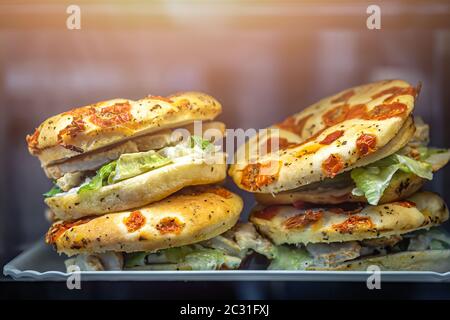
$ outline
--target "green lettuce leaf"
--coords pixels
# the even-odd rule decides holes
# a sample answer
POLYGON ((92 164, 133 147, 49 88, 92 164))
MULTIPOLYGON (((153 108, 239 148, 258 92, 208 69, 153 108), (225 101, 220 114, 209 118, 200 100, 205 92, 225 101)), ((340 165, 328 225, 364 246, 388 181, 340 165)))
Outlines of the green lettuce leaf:
POLYGON ((110 175, 110 184, 116 182, 131 178, 141 174, 161 167, 171 163, 171 160, 157 153, 153 150, 149 150, 151 151, 126 154, 122 154, 117 161, 114 174, 110 175))
POLYGON ((147 152, 143 152, 126 154, 122 154, 119 159, 111 162, 101 167, 96 174, 88 183, 81 185, 77 193, 81 194, 90 191, 97 190, 104 186, 112 184, 127 179, 131 178, 146 172, 166 165, 172 162, 170 160, 152 150, 147 152))
POLYGON ((190 135, 190 147, 193 148, 196 146, 197 146, 203 150, 205 150, 211 147, 212 145, 212 143, 208 140, 201 138, 202 137, 192 135, 191 137, 190 135))
POLYGON ((268 268, 270 270, 305 270, 309 266, 313 265, 313 258, 309 254, 304 248, 298 248, 286 246, 282 245, 277 247, 277 252, 275 258, 271 262, 268 268))
POLYGON ((351 171, 351 176, 356 186, 352 193, 358 196, 365 196, 369 204, 377 205, 384 192, 389 185, 393 177, 399 170, 403 172, 414 174, 425 179, 431 180, 433 176, 432 167, 429 163, 422 161, 418 161, 404 155, 394 154, 365 167, 360 168, 356 168, 351 171))
POLYGON ((450 236, 443 228, 438 227, 427 230, 422 229, 405 235, 404 237, 409 240, 407 250, 412 251, 435 250, 439 250, 450 249, 450 236))
POLYGON ((225 266, 230 269, 234 269, 238 268, 241 262, 241 258, 228 255, 220 250, 208 248, 198 245, 190 245, 192 246, 187 246, 165 249, 155 253, 146 253, 144 252, 128 254, 125 259, 127 268, 140 268, 148 270, 216 270, 223 266, 225 266))
POLYGON ((442 229, 438 228, 434 228, 430 230, 425 234, 428 236, 432 239, 431 245, 431 249, 434 250, 438 250, 434 248, 433 249, 433 245, 435 248, 439 242, 444 249, 449 249, 450 247, 450 235, 442 229))
POLYGON ((180 264, 180 268, 184 269, 197 270, 215 270, 225 266, 229 269, 234 269, 238 268, 241 262, 240 258, 227 255, 219 250, 204 248, 194 251, 186 256, 183 262, 180 264))
POLYGON ((116 166, 117 161, 113 161, 103 166, 98 170, 96 174, 88 183, 84 184, 79 188, 78 193, 81 194, 86 192, 100 189, 103 186, 108 185, 108 181, 110 176, 114 171, 116 166))
POLYGON ((145 252, 137 252, 135 253, 130 253, 125 255, 125 267, 128 268, 143 266, 145 265, 145 259, 147 255, 147 253, 145 252))
POLYGON ((357 196, 365 196, 369 204, 376 205, 379 201, 383 194, 383 193, 388 186, 393 176, 398 170, 398 166, 396 165, 386 167, 382 168, 375 167, 357 168, 351 171, 351 176, 357 187, 351 192, 357 196))
POLYGON ((409 157, 403 155, 395 154, 396 159, 400 165, 400 170, 404 172, 411 173, 412 173, 420 177, 425 179, 432 180, 433 177, 432 168, 430 164, 426 162, 420 161, 415 160, 409 157))
POLYGON ((55 196, 55 195, 63 192, 63 190, 61 190, 58 186, 54 185, 50 190, 43 194, 43 196, 47 198, 47 197, 51 197, 55 196))
POLYGON ((420 159, 421 160, 425 160, 431 156, 433 155, 445 153, 449 152, 449 150, 447 149, 436 148, 424 147, 420 147, 418 148, 420 159))

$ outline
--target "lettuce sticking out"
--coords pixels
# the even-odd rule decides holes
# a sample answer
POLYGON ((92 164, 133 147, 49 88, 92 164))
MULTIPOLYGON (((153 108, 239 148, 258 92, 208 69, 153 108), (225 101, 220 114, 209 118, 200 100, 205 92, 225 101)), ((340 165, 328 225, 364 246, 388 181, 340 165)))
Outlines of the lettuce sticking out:
POLYGON ((212 147, 213 144, 208 140, 201 138, 203 137, 192 135, 189 139, 189 144, 191 148, 199 147, 202 150, 206 150, 212 147))
POLYGON ((356 186, 352 192, 354 195, 361 196, 365 196, 369 204, 377 205, 385 190, 389 185, 395 173, 398 171, 414 174, 425 179, 431 180, 433 176, 432 167, 428 162, 415 160, 407 156, 398 154, 394 154, 365 167, 360 168, 356 168, 351 171, 351 176, 356 186))
POLYGON ((277 252, 275 258, 271 262, 267 270, 305 270, 309 266, 313 265, 313 258, 309 254, 304 248, 297 248, 283 245, 277 247, 277 252))
POLYGON ((352 170, 351 175, 352 178, 355 183, 356 187, 353 189, 352 194, 358 196, 365 196, 369 203, 373 205, 377 205, 385 190, 388 186, 394 174, 397 172, 398 168, 397 166, 389 166, 384 168, 373 167, 359 168, 352 170))
POLYGON ((108 185, 109 178, 110 176, 114 171, 115 170, 117 161, 113 161, 103 166, 99 169, 94 177, 88 182, 84 184, 79 188, 78 193, 81 194, 90 191, 97 190, 106 185, 108 185))
POLYGON ((135 253, 130 253, 126 254, 125 259, 125 268, 139 267, 145 265, 147 253, 145 252, 137 252, 135 253))
POLYGON ((183 262, 180 264, 180 268, 191 270, 215 270, 223 268, 230 269, 234 269, 238 268, 241 262, 240 258, 227 255, 221 251, 213 249, 203 248, 194 251, 186 256, 183 262))
POLYGON ((83 193, 88 191, 97 190, 104 186, 116 183, 117 182, 134 177, 143 173, 153 170, 171 163, 171 160, 170 160, 152 150, 147 152, 143 152, 126 154, 122 154, 119 159, 111 162, 101 167, 90 181, 84 184, 79 188, 78 193, 83 193))
POLYGON ((408 235, 409 240, 409 244, 407 250, 410 251, 436 250, 441 250, 450 249, 450 235, 440 228, 433 228, 429 230, 420 230, 408 235))
POLYGON ((449 150, 447 149, 436 148, 424 147, 421 147, 417 148, 418 152, 419 152, 420 160, 424 160, 429 158, 431 156, 438 154, 445 154, 449 152, 449 150))
POLYGON ((228 269, 234 269, 238 268, 241 262, 241 258, 228 255, 221 250, 206 248, 200 245, 191 245, 174 248, 165 249, 155 253, 147 253, 143 252, 139 253, 127 254, 126 259, 125 267, 133 269, 158 270, 216 270, 224 267, 228 269))
POLYGON ((437 171, 448 163, 450 159, 450 151, 449 149, 427 148, 422 147, 418 149, 421 161, 424 161, 428 163, 432 166, 433 170, 433 171, 437 171))
POLYGON ((47 198, 48 197, 52 197, 58 194, 63 192, 63 190, 61 190, 58 186, 54 185, 50 190, 43 194, 43 196, 47 198))
POLYGON ((159 154, 153 150, 149 150, 151 151, 126 154, 122 154, 117 161, 114 174, 110 175, 110 184, 116 182, 131 178, 141 174, 164 166, 171 163, 171 160, 159 154))

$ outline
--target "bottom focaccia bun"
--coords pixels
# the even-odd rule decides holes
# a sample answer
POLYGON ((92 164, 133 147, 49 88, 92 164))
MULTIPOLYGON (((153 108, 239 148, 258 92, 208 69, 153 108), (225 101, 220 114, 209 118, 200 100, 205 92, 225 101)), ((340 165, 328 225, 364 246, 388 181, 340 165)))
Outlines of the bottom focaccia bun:
POLYGON ((97 217, 87 217, 83 219, 54 223, 46 235, 46 242, 54 245, 58 253, 64 253, 70 256, 81 253, 102 253, 111 251, 120 252, 135 252, 139 251, 154 252, 158 250, 186 245, 210 239, 223 233, 236 224, 243 206, 242 199, 237 195, 220 186, 198 186, 184 189, 173 195, 160 201, 144 207, 129 211, 108 214, 97 217))
POLYGON ((238 223, 231 229, 222 234, 208 240, 188 245, 159 250, 155 252, 148 252, 144 251, 132 253, 114 252, 109 252, 98 254, 80 254, 75 257, 66 260, 65 264, 68 270, 74 265, 78 266, 81 271, 126 270, 206 270, 229 269, 237 269, 241 267, 243 261, 254 252, 265 256, 269 259, 275 258, 275 246, 269 241, 257 233, 253 225, 249 223, 238 223))
POLYGON ((276 248, 275 257, 269 266, 269 270, 310 270, 333 271, 365 271, 371 266, 378 266, 381 271, 423 271, 446 272, 450 270, 450 236, 437 228, 429 230, 422 230, 398 237, 374 239, 378 241, 355 241, 326 244, 311 244, 299 247, 283 245, 276 248))

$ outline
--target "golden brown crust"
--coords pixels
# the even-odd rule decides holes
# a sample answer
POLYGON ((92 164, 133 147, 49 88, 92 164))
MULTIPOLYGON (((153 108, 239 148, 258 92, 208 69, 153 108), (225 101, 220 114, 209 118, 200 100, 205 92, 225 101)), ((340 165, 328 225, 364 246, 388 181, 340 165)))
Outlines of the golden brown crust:
MULTIPOLYGON (((249 146, 258 145, 258 136, 251 139, 237 151, 237 163, 230 167, 229 173, 240 188, 253 192, 268 193, 276 193, 297 188, 318 181, 327 177, 333 177, 341 173, 380 159, 404 146, 414 133, 414 126, 410 115, 413 109, 417 90, 408 83, 400 80, 392 80, 373 83, 353 88, 322 100, 270 128, 279 130, 280 144, 285 148, 264 154, 251 153, 257 149, 249 146), (279 163, 279 167, 272 170, 272 174, 263 173, 262 167, 275 162, 279 163), (241 159, 245 153, 250 156, 241 159), (256 158, 255 163, 249 160, 256 158)), ((273 129, 265 139, 272 139, 278 133, 273 129)))
POLYGON ((59 253, 70 255, 82 253, 100 253, 108 251, 133 252, 140 251, 147 251, 151 252, 171 247, 176 247, 199 242, 220 235, 232 227, 237 221, 243 206, 242 199, 237 195, 221 187, 213 186, 185 188, 178 193, 158 202, 132 211, 108 214, 98 217, 92 217, 78 221, 55 223, 50 229, 47 235, 47 243, 53 244, 59 253))
POLYGON ((165 97, 158 97, 152 96, 136 101, 124 99, 116 99, 105 101, 71 110, 52 117, 42 123, 32 135, 27 136, 28 147, 31 154, 39 157, 42 163, 48 164, 92 151, 118 142, 131 137, 143 135, 163 129, 182 126, 197 120, 210 120, 216 117, 221 111, 221 106, 219 102, 210 96, 202 93, 194 92, 184 92, 165 97))
POLYGON ((359 204, 320 206, 311 207, 307 206, 300 207, 286 206, 273 206, 256 208, 252 213, 249 219, 257 227, 260 232, 272 240, 275 244, 322 243, 338 242, 370 239, 404 234, 418 229, 427 228, 441 224, 448 219, 448 209, 444 202, 438 195, 428 192, 418 192, 407 200, 374 206, 359 204))

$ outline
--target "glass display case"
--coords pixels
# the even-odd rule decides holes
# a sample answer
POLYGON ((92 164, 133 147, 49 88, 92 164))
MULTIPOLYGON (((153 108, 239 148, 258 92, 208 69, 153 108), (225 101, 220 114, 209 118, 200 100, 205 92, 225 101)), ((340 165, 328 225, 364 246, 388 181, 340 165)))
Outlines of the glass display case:
MULTIPOLYGON (((48 228, 42 194, 52 186, 37 162, 28 153, 25 136, 48 117, 74 107, 118 97, 136 99, 148 95, 165 96, 178 91, 195 90, 210 93, 222 103, 223 111, 219 118, 230 128, 264 128, 283 119, 322 98, 350 87, 379 80, 396 78, 423 85, 414 111, 430 125, 432 145, 450 148, 450 90, 450 3, 446 1, 220 1, 77 1, 80 17, 79 25, 73 24, 71 1, 1 1, 0 6, 0 98, 2 114, 0 118, 0 164, 3 168, 0 183, 0 261, 4 264, 42 239, 48 228)), ((356 287, 363 294, 364 290, 355 284, 340 283, 337 277, 327 282, 300 284, 294 281, 276 282, 182 283, 170 283, 183 295, 193 292, 203 295, 217 285, 230 295, 240 298, 266 298, 307 297, 307 290, 315 296, 333 297, 329 293, 356 287)), ((145 285, 125 282, 116 284, 120 290, 112 294, 113 283, 86 284, 90 297, 107 296, 117 298, 146 297, 145 285)), ((405 298, 449 297, 443 285, 436 284, 431 295, 426 283, 415 284, 413 278, 409 284, 387 284, 386 297, 402 290, 405 298)), ((29 296, 43 289, 46 297, 54 297, 55 284, 44 283, 23 293, 26 284, 15 284, 10 277, 3 277, 2 283, 18 296, 29 296)), ((445 202, 450 203, 450 167, 438 172, 426 188, 442 195, 445 202)), ((244 218, 254 204, 253 195, 237 188, 229 178, 227 185, 245 200, 244 218)), ((70 298, 75 294, 60 289, 70 298)), ((164 288, 163 284, 155 282, 155 288, 164 288)))

